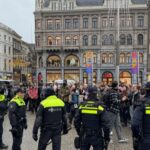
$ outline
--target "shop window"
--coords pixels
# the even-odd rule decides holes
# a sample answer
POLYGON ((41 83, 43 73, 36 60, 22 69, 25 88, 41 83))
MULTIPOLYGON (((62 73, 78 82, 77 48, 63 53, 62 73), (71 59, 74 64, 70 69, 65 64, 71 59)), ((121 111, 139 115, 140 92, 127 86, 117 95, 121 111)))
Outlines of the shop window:
POLYGON ((131 84, 132 78, 131 74, 128 72, 121 72, 120 75, 120 81, 126 84, 131 84))
POLYGON ((102 80, 104 84, 108 84, 112 82, 113 80, 113 74, 110 72, 104 72, 102 75, 102 80))

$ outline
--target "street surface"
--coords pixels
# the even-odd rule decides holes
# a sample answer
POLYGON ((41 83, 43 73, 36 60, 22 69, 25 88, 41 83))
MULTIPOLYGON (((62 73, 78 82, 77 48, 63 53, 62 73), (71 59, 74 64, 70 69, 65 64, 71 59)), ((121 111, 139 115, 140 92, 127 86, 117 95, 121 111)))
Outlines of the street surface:
MULTIPOLYGON (((35 119, 35 115, 34 115, 29 112, 27 112, 28 125, 28 129, 26 131, 25 129, 22 145, 22 150, 37 150, 37 145, 38 143, 33 140, 32 137, 32 132, 33 124, 35 119)), ((114 131, 113 138, 113 144, 109 144, 109 149, 107 150, 132 150, 132 143, 131 132, 129 127, 125 127, 127 128, 123 128, 123 131, 125 135, 125 137, 129 139, 129 142, 126 144, 119 144, 116 138, 115 133, 114 131)), ((69 131, 69 134, 62 136, 62 150, 75 150, 74 145, 74 138, 76 135, 76 131, 75 133, 74 127, 73 129, 69 131)), ((4 143, 8 145, 10 145, 9 146, 8 150, 11 150, 12 141, 12 137, 10 131, 9 133, 10 126, 9 121, 7 116, 5 117, 4 126, 4 137, 3 135, 4 143)), ((51 150, 51 146, 50 144, 47 148, 47 150, 51 150)))

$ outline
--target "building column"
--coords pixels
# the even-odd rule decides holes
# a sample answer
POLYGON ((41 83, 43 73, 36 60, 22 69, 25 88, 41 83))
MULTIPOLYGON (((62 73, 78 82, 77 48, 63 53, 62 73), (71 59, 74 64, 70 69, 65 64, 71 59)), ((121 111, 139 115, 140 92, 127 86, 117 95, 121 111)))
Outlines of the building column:
POLYGON ((98 69, 97 70, 97 83, 101 82, 101 76, 100 73, 101 75, 100 71, 102 70, 98 69))
POLYGON ((79 83, 82 84, 83 82, 83 71, 81 67, 80 68, 80 76, 79 83))
POLYGON ((64 80, 64 56, 62 59, 62 63, 61 76, 62 80, 64 80))

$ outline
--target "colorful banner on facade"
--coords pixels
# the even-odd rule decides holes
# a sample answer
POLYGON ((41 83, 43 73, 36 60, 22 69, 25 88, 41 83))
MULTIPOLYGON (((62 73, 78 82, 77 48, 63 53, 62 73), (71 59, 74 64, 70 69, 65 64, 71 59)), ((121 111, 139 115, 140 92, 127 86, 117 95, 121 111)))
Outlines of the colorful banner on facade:
POLYGON ((138 72, 138 53, 136 52, 132 52, 131 55, 131 73, 133 74, 137 74, 138 72))
POLYGON ((92 74, 93 64, 93 52, 91 51, 87 51, 86 54, 86 73, 88 74, 92 74))

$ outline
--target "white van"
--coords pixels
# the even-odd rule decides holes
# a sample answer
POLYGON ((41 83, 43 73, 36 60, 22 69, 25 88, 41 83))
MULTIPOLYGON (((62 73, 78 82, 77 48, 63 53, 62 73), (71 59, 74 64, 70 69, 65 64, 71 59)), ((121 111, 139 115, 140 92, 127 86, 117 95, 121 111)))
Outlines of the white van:
MULTIPOLYGON (((75 84, 76 82, 73 80, 67 80, 67 85, 75 84)), ((65 80, 55 80, 54 83, 57 83, 59 85, 63 84, 63 81, 65 80)))

